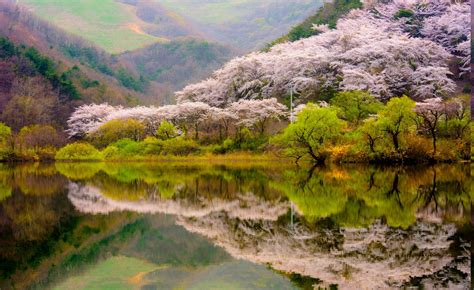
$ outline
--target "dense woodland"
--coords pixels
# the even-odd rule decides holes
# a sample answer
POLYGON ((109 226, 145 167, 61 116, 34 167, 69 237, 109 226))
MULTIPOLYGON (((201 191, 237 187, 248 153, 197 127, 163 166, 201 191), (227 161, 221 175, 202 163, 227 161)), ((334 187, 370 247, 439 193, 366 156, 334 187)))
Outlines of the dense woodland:
MULTIPOLYGON (((64 134, 50 119, 24 123, 8 118, 27 104, 25 96, 15 96, 18 84, 12 85, 2 117, 6 125, 2 125, 2 159, 116 160, 155 159, 230 153, 244 151, 319 163, 329 160, 339 162, 437 162, 470 159, 470 119, 468 74, 470 63, 470 3, 440 0, 427 2, 422 1, 366 2, 364 8, 357 1, 336 1, 321 8, 316 14, 265 50, 231 60, 208 79, 188 86, 175 94, 177 105, 128 107, 111 103, 87 104, 77 107, 68 119, 64 134), (41 138, 43 130, 55 131, 50 138, 41 138), (70 144, 58 151, 66 142, 70 144)), ((70 79, 74 71, 56 72, 51 61, 39 68, 28 52, 31 48, 14 48, 16 58, 28 60, 36 71, 38 84, 45 78, 58 93, 51 100, 67 100, 67 104, 81 96, 70 79)), ((153 71, 154 65, 139 55, 130 54, 127 58, 138 62, 143 77, 137 82, 147 83, 148 79, 173 78, 164 71, 153 71)), ((185 49, 208 49, 200 44, 190 42, 185 49)), ((167 50, 180 49, 182 45, 168 44, 167 50)), ((208 54, 208 61, 215 59, 215 54, 208 54)), ((88 85, 98 84, 91 80, 84 80, 88 85)), ((89 60, 89 67, 100 68, 89 60)), ((4 59, 14 59, 7 54, 4 59)))

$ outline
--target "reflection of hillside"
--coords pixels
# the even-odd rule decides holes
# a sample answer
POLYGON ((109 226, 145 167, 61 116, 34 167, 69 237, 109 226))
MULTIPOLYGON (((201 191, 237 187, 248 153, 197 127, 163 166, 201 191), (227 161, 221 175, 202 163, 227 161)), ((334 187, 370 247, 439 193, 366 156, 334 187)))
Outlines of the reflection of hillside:
MULTIPOLYGON (((201 234, 211 239, 234 257, 260 263, 269 264, 275 269, 291 273, 295 273, 320 279, 329 284, 338 284, 343 289, 376 289, 392 287, 413 277, 428 275, 441 271, 455 260, 449 253, 450 241, 456 230, 453 225, 432 224, 419 221, 408 230, 392 229, 384 225, 377 223, 367 229, 344 229, 322 224, 314 226, 297 222, 293 227, 281 221, 243 220, 233 218, 221 213, 216 213, 199 219, 180 218, 178 223, 190 231, 201 234)), ((459 270, 468 270, 465 264, 469 262, 465 259, 459 270)), ((464 271, 464 283, 469 273, 464 271)))
POLYGON ((17 189, 25 194, 36 195, 40 196, 47 195, 52 195, 63 189, 67 183, 67 179, 63 176, 57 174, 56 167, 52 164, 24 164, 13 167, 5 165, 1 165, 0 170, 0 202, 3 196, 6 196, 11 189, 17 189))

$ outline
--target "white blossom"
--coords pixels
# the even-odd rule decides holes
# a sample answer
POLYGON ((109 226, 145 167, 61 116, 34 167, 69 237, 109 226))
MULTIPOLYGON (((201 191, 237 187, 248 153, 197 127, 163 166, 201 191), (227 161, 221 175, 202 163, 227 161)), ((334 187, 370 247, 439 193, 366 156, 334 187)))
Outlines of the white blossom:
POLYGON ((308 38, 276 45, 266 52, 257 52, 233 59, 216 72, 208 80, 188 86, 176 94, 178 103, 189 101, 198 101, 207 103, 212 106, 224 107, 242 99, 284 98, 292 89, 301 102, 317 99, 322 93, 335 91, 359 89, 367 90, 379 98, 384 99, 405 94, 419 98, 429 98, 451 94, 454 83, 450 78, 448 67, 452 54, 462 57, 463 64, 461 69, 466 72, 470 50, 466 41, 470 30, 467 13, 469 3, 453 4, 446 0, 425 1, 421 0, 396 0, 389 3, 373 4, 371 9, 354 9, 344 18, 338 21, 336 29, 330 30, 320 26, 315 27, 322 33, 308 38), (443 33, 443 40, 435 39, 434 34, 443 33), (449 22, 450 17, 456 15, 461 18, 449 22), (411 18, 400 12, 412 13, 411 18))
POLYGON ((96 104, 83 105, 77 108, 70 117, 67 122, 68 126, 67 132, 70 138, 84 137, 88 133, 95 128, 104 121, 106 117, 112 113, 122 109, 122 107, 115 107, 106 103, 98 105, 96 104))
POLYGON ((261 132, 259 133, 264 133, 267 122, 272 119, 276 120, 280 120, 287 117, 287 107, 279 103, 274 97, 270 99, 258 100, 242 100, 233 103, 229 106, 228 110, 233 113, 238 117, 237 125, 243 127, 251 128, 255 127, 261 132))

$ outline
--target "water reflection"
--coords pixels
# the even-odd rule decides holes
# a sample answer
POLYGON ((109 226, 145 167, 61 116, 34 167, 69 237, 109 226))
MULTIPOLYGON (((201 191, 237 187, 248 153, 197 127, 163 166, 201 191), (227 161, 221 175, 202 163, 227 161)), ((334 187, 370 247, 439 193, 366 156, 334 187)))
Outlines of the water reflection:
POLYGON ((47 288, 55 285, 64 290, 73 285, 102 282, 100 274, 114 265, 128 265, 144 271, 130 273, 118 268, 111 271, 133 275, 119 280, 130 288, 188 288, 198 285, 202 288, 239 286, 245 289, 290 289, 294 287, 329 287, 337 284, 341 289, 402 287, 411 286, 468 288, 470 283, 470 205, 473 197, 470 188, 470 167, 465 165, 445 165, 411 168, 403 167, 380 168, 365 166, 298 168, 274 166, 189 166, 147 163, 117 164, 89 163, 60 163, 14 166, 0 165, 0 247, 5 250, 0 253, 0 288, 47 288), (269 270, 262 265, 270 265, 274 272, 269 270))

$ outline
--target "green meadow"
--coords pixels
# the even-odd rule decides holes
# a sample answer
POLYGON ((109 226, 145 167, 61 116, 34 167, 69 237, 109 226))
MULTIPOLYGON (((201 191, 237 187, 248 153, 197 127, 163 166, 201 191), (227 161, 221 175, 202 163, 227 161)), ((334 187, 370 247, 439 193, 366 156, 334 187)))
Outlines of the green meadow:
POLYGON ((113 0, 83 0, 79 1, 61 0, 48 1, 40 0, 20 0, 20 2, 32 8, 36 14, 45 19, 72 33, 82 37, 98 45, 110 53, 118 53, 143 47, 147 45, 164 39, 152 36, 145 33, 141 32, 139 27, 140 21, 133 11, 126 5, 117 2, 113 0))

